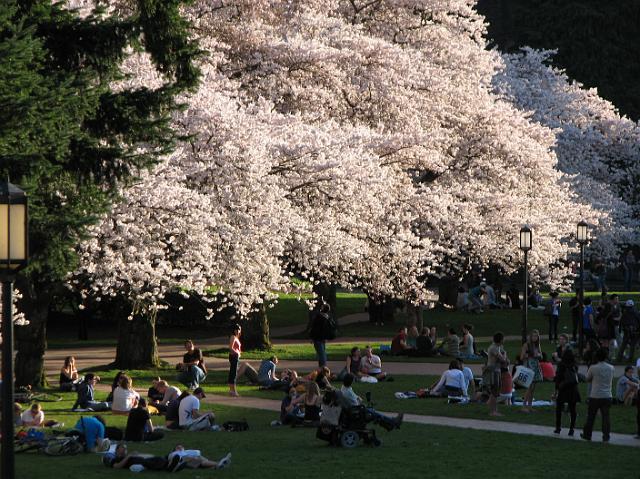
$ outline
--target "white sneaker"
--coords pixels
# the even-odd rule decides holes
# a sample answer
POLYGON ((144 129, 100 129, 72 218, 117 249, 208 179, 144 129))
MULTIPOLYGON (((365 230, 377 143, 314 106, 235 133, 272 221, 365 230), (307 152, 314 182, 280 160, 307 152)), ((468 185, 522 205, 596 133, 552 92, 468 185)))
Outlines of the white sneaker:
POLYGON ((230 452, 220 460, 217 464, 217 469, 223 469, 231 465, 231 458, 232 454, 230 452))

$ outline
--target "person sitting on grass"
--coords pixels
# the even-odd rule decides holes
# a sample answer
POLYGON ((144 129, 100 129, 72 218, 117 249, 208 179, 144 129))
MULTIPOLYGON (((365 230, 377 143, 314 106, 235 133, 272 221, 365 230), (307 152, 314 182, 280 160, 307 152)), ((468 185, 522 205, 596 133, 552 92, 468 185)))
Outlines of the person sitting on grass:
POLYGON ((365 348, 365 354, 362 360, 360 368, 360 375, 372 376, 381 381, 387 377, 387 373, 382 371, 382 367, 381 358, 373 353, 371 346, 367 345, 365 348))
POLYGON ((469 367, 465 366, 463 358, 459 358, 458 361, 459 365, 464 377, 466 386, 468 392, 468 396, 471 398, 475 397, 476 390, 473 372, 469 367))
POLYGON ((146 469, 151 470, 164 471, 168 469, 169 462, 166 457, 157 456, 153 456, 136 452, 128 453, 127 444, 121 443, 116 446, 115 452, 108 452, 103 455, 102 462, 106 467, 117 469, 128 469, 137 466, 134 470, 141 471, 146 469))
POLYGON ((475 350, 474 338, 472 334, 473 326, 469 324, 464 324, 462 327, 463 336, 462 340, 459 345, 459 357, 462 358, 472 360, 482 359, 482 356, 476 355, 475 350))
MULTIPOLYGON (((340 391, 342 406, 346 408, 363 405, 363 399, 356 395, 352 388, 355 377, 351 374, 346 374, 343 380, 343 384, 340 391)), ((395 418, 388 417, 378 412, 371 407, 366 407, 367 413, 372 421, 389 431, 400 427, 403 419, 403 413, 398 414, 395 418)))
POLYGON ((152 384, 147 393, 147 403, 151 406, 156 407, 156 404, 159 404, 163 398, 164 394, 159 391, 158 386, 159 382, 161 381, 161 377, 156 377, 152 380, 152 384))
POLYGON ((459 344, 460 342, 458 337, 454 328, 450 328, 448 331, 447 337, 443 340, 438 350, 440 354, 456 358, 460 355, 459 344))
POLYGON ((298 394, 295 387, 291 387, 288 391, 287 395, 284 397, 281 403, 280 416, 279 422, 276 424, 283 425, 295 425, 300 423, 304 417, 304 410, 303 412, 305 395, 303 394, 298 394))
POLYGON ((416 341, 416 349, 408 351, 410 357, 427 357, 437 355, 437 352, 435 347, 436 337, 436 328, 434 327, 430 329, 427 327, 423 327, 416 341))
POLYGON ((79 386, 77 392, 77 399, 72 409, 74 410, 78 409, 82 409, 94 411, 106 411, 111 409, 111 403, 95 401, 94 394, 94 390, 95 386, 100 379, 100 378, 92 373, 87 373, 83 382, 79 386))
POLYGON ((314 379, 315 382, 319 387, 322 391, 333 388, 330 382, 331 375, 331 371, 326 365, 317 369, 317 373, 314 379))
POLYGON ((352 374, 357 380, 362 374, 362 366, 363 360, 361 354, 360 348, 356 347, 351 348, 350 354, 346 357, 345 366, 341 372, 338 378, 343 378, 347 374, 352 374))
POLYGON ((407 327, 403 327, 398 330, 398 334, 392 339, 391 348, 391 354, 396 355, 407 355, 409 351, 413 350, 407 343, 407 327))
POLYGON ((160 399, 156 401, 153 401, 152 406, 158 409, 159 413, 165 413, 167 410, 168 404, 173 400, 178 398, 181 393, 180 389, 175 386, 171 386, 167 381, 163 380, 159 380, 156 384, 157 391, 160 395, 160 399))
POLYGON ((417 339, 419 335, 419 332, 416 325, 414 324, 408 328, 407 332, 407 336, 406 340, 407 344, 410 348, 415 349, 417 345, 417 339))
POLYGON ((137 406, 141 396, 132 388, 132 379, 127 375, 123 375, 120 380, 118 387, 114 390, 113 395, 112 412, 116 414, 128 415, 129 411, 137 406))
POLYGON ((76 391, 79 384, 82 382, 83 378, 79 374, 76 366, 75 359, 72 355, 65 358, 63 367, 61 369, 59 378, 60 390, 63 391, 76 391))
POLYGON ((192 389, 198 388, 199 386, 206 378, 207 371, 203 355, 200 349, 196 348, 192 340, 186 340, 184 345, 186 352, 183 357, 183 361, 177 365, 177 368, 180 372, 177 379, 180 383, 184 384, 187 388, 192 389))
POLYGON ((105 438, 105 420, 100 416, 82 416, 77 422, 70 434, 76 434, 80 436, 80 440, 84 445, 86 452, 103 452, 109 450, 110 446, 110 442, 109 439, 105 438))
POLYGON ((21 423, 22 426, 31 427, 53 427, 59 424, 55 421, 51 420, 45 421, 45 417, 44 412, 40 404, 34 403, 31 407, 23 412, 20 417, 21 423))
POLYGON ((638 380, 639 379, 633 376, 633 366, 629 365, 625 367, 624 373, 617 382, 616 389, 616 398, 618 402, 626 406, 630 406, 635 398, 637 397, 640 385, 638 380))
POLYGON ((227 453, 223 458, 216 462, 212 461, 201 455, 201 451, 199 450, 185 449, 183 445, 178 444, 168 456, 168 470, 172 472, 176 472, 186 468, 192 469, 205 468, 223 469, 227 467, 231 464, 231 452, 227 453))
POLYGON ((129 412, 124 437, 125 441, 135 441, 139 442, 144 441, 153 441, 162 439, 164 436, 164 432, 155 430, 147 407, 146 399, 142 398, 138 401, 138 406, 134 408, 129 412))
POLYGON ((474 287, 469 290, 468 299, 469 300, 468 311, 472 313, 483 313, 483 296, 486 291, 486 283, 481 282, 478 286, 474 287))
POLYGON ((179 408, 179 425, 181 429, 185 429, 191 431, 209 430, 215 421, 215 415, 211 412, 202 412, 200 409, 200 400, 206 397, 202 388, 199 387, 194 390, 192 394, 185 397, 180 401, 179 408))
POLYGON ((180 403, 183 399, 191 394, 189 391, 185 390, 176 398, 169 401, 165 414, 165 426, 170 429, 179 429, 179 409, 180 403))
POLYGON ((540 366, 543 378, 543 381, 553 382, 555 377, 555 371, 553 366, 551 362, 549 362, 546 353, 542 352, 542 358, 540 362, 540 366))
POLYGON ((304 398, 304 419, 305 423, 317 424, 320 419, 320 415, 322 399, 318 385, 314 382, 307 383, 307 389, 304 398))
POLYGON ((441 397, 453 396, 460 397, 467 397, 468 395, 467 382, 464 375, 459 361, 457 359, 450 361, 449 369, 442 374, 440 380, 430 388, 430 395, 441 397))
POLYGON ((276 368, 279 361, 275 355, 267 359, 262 360, 257 375, 257 382, 261 387, 269 389, 279 389, 282 385, 282 381, 277 377, 276 368))

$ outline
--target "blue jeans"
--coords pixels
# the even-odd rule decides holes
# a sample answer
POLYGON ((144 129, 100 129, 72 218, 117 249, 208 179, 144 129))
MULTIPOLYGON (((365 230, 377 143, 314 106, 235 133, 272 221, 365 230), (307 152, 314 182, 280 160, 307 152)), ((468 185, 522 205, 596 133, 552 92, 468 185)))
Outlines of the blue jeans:
POLYGON ((320 341, 314 340, 313 343, 315 351, 318 359, 318 363, 320 367, 326 366, 327 362, 326 347, 324 339, 320 341))
POLYGON ((188 367, 187 371, 182 371, 178 376, 178 381, 186 386, 186 387, 194 389, 198 387, 200 383, 204 381, 206 377, 206 375, 202 369, 197 366, 193 365, 188 367))

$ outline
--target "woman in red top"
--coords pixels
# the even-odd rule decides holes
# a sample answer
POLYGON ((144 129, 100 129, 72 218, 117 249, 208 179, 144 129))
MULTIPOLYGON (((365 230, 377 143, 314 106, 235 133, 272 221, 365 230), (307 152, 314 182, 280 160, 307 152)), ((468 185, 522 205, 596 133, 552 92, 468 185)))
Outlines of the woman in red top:
POLYGON ((230 391, 230 395, 235 397, 239 396, 236 389, 236 380, 238 373, 238 369, 241 352, 241 344, 240 340, 241 330, 241 325, 236 324, 230 337, 229 346, 229 360, 230 366, 228 378, 228 383, 230 391))

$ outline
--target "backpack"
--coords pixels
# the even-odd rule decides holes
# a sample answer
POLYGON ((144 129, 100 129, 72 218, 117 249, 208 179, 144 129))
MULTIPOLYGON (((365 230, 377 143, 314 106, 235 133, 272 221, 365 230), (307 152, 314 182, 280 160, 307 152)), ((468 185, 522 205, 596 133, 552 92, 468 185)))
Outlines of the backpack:
POLYGON ((337 334, 337 325, 335 320, 327 313, 319 312, 315 314, 309 334, 310 338, 316 341, 330 340, 335 338, 337 334))
POLYGON ((336 338, 337 334, 337 325, 335 320, 331 315, 321 315, 324 317, 323 332, 324 339, 331 340, 336 338))

